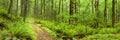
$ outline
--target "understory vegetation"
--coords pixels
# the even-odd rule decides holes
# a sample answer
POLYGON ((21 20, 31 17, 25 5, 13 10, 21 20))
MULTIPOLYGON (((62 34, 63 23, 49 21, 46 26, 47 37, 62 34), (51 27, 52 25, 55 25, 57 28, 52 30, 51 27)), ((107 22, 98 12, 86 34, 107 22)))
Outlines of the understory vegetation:
POLYGON ((68 23, 57 23, 53 21, 50 21, 40 20, 38 21, 34 21, 37 23, 42 25, 42 27, 43 27, 53 36, 60 40, 61 38, 61 40, 64 39, 65 40, 70 39, 79 40, 77 39, 84 40, 92 40, 96 39, 101 40, 106 40, 115 39, 119 40, 120 34, 119 36, 120 31, 120 27, 112 28, 113 27, 108 27, 104 28, 106 27, 102 28, 95 28, 88 26, 86 26, 81 24, 75 25, 77 26, 66 24, 68 23))
POLYGON ((21 17, 16 17, 12 15, 6 14, 6 13, 2 11, 1 13, 0 11, 0 40, 35 40, 35 35, 33 31, 33 29, 29 23, 25 23, 23 22, 21 17))

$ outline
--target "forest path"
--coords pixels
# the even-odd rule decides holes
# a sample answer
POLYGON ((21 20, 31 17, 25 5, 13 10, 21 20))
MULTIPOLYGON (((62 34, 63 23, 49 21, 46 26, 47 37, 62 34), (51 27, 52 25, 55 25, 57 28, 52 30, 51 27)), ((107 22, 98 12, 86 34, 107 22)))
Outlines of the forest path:
POLYGON ((30 22, 30 23, 34 30, 36 36, 36 40, 56 40, 51 36, 50 36, 46 30, 39 26, 34 22, 30 22))

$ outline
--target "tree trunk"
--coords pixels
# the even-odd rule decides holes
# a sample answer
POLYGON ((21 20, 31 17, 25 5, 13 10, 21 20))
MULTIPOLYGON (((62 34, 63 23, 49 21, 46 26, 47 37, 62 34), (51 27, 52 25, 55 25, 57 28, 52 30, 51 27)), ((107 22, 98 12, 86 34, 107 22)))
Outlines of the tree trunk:
POLYGON ((69 13, 70 15, 69 24, 73 23, 74 19, 74 18, 70 16, 74 16, 72 15, 76 12, 74 12, 75 8, 74 0, 70 0, 70 9, 69 13))
POLYGON ((43 13, 42 12, 43 4, 43 0, 41 0, 41 14, 40 12, 41 16, 43 13))
POLYGON ((27 6, 28 0, 25 0, 24 9, 24 16, 23 20, 25 23, 27 12, 27 6))
POLYGON ((46 14, 45 16, 46 12, 46 0, 43 0, 44 10, 44 19, 46 19, 46 14))
POLYGON ((105 4, 104 13, 104 27, 107 27, 107 0, 105 0, 105 4))
POLYGON ((11 12, 11 9, 13 4, 13 0, 10 0, 10 6, 9 4, 8 14, 12 13, 11 12))
POLYGON ((61 0, 62 7, 60 8, 62 8, 61 11, 61 12, 65 11, 62 9, 64 9, 63 6, 64 3, 63 2, 65 1, 61 0))
POLYGON ((76 0, 74 2, 75 7, 74 5, 75 9, 76 10, 74 10, 76 14, 77 12, 77 4, 76 0))
POLYGON ((92 12, 94 15, 94 0, 92 0, 92 12))
POLYGON ((56 14, 55 15, 56 11, 54 9, 54 0, 51 0, 51 5, 52 3, 51 8, 51 15, 49 15, 53 18, 52 19, 56 20, 56 16, 55 18, 56 14))
POLYGON ((96 28, 99 27, 99 0, 95 0, 95 6, 96 18, 95 17, 96 24, 96 28))
POLYGON ((112 27, 115 27, 115 0, 112 0, 112 27))
POLYGON ((38 17, 38 1, 36 0, 34 2, 34 16, 35 18, 38 17))
POLYGON ((74 11, 74 0, 70 0, 70 15, 73 15, 74 11))
POLYGON ((58 14, 62 13, 61 12, 61 0, 59 0, 59 9, 58 14))
POLYGON ((8 0, 6 0, 6 10, 8 10, 8 0))
POLYGON ((16 9, 16 13, 15 14, 17 17, 18 10, 18 6, 19 2, 18 4, 19 0, 17 0, 16 9))
POLYGON ((21 12, 20 16, 22 16, 23 18, 24 6, 24 0, 21 0, 21 12))

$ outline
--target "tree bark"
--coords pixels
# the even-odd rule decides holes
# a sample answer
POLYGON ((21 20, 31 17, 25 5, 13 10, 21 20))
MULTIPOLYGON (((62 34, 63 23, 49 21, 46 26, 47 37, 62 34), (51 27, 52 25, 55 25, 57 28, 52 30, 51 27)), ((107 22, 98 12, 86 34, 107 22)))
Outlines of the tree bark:
POLYGON ((34 3, 34 17, 38 17, 38 0, 35 0, 34 3))
POLYGON ((104 27, 108 26, 107 25, 107 0, 105 0, 105 4, 104 13, 104 27))
POLYGON ((72 17, 75 12, 74 13, 75 7, 74 0, 70 0, 70 9, 69 13, 70 15, 69 24, 72 24, 74 22, 74 18, 72 17))
POLYGON ((27 14, 27 6, 28 0, 25 0, 24 9, 24 16, 23 21, 25 22, 27 14))
POLYGON ((20 3, 21 7, 21 12, 20 16, 24 17, 23 16, 24 8, 24 0, 21 0, 21 5, 20 3))
POLYGON ((94 0, 92 0, 92 12, 94 15, 94 0))
POLYGON ((96 28, 99 27, 99 0, 95 0, 95 7, 96 19, 95 17, 96 24, 96 28))
POLYGON ((17 17, 18 10, 18 6, 19 2, 18 4, 19 0, 17 0, 16 9, 16 13, 15 14, 17 17))
POLYGON ((61 12, 61 0, 59 0, 59 9, 58 14, 62 13, 61 12))
POLYGON ((41 0, 41 14, 40 12, 41 16, 43 13, 42 12, 43 4, 43 0, 41 0))
POLYGON ((70 15, 73 15, 74 11, 74 0, 70 0, 70 15))
POLYGON ((43 6, 44 10, 43 14, 44 12, 44 18, 46 21, 46 14, 45 16, 46 12, 46 0, 43 0, 43 2, 44 8, 43 6))
POLYGON ((112 27, 115 27, 115 0, 112 0, 112 27))
POLYGON ((10 0, 10 6, 9 4, 8 14, 12 13, 11 12, 11 9, 13 4, 13 0, 10 0))

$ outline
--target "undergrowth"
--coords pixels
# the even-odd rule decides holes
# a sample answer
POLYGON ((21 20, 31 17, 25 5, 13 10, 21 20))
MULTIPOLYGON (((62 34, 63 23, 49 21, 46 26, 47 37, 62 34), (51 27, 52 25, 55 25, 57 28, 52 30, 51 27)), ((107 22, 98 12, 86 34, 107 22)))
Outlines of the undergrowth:
POLYGON ((33 28, 29 25, 31 24, 23 22, 21 17, 17 16, 11 15, 4 13, 1 12, 0 15, 0 40, 35 40, 35 35, 33 31, 33 28))
POLYGON ((93 35, 87 36, 79 40, 120 40, 120 34, 97 34, 93 35))
MULTIPOLYGON (((36 23, 41 24, 42 24, 42 27, 44 27, 48 30, 46 31, 51 31, 50 34, 57 38, 60 39, 65 39, 63 40, 72 39, 76 39, 83 38, 90 35, 101 34, 116 34, 120 32, 120 28, 119 27, 113 28, 108 27, 110 28, 94 28, 87 26, 79 24, 75 26, 74 25, 70 25, 66 23, 61 22, 59 23, 54 22, 50 21, 40 20, 39 21, 35 21, 36 23), (54 34, 55 35, 53 35, 53 34, 54 34)), ((118 36, 118 38, 119 38, 119 37, 118 36)))

